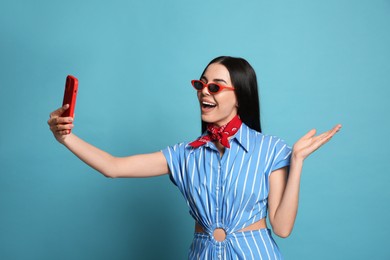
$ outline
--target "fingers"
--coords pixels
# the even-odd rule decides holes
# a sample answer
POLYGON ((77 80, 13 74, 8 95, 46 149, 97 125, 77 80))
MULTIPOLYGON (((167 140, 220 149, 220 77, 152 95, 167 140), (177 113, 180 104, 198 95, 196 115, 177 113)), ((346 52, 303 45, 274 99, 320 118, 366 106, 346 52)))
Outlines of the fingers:
POLYGON ((324 133, 323 133, 326 138, 330 138, 334 136, 341 128, 342 127, 341 124, 339 124, 335 126, 331 129, 324 133))
POLYGON ((73 118, 71 117, 54 117, 50 118, 47 122, 48 123, 50 127, 61 124, 61 125, 68 124, 72 123, 73 122, 73 118))
POLYGON ((69 104, 65 104, 65 105, 54 111, 50 114, 50 118, 58 116, 61 116, 65 110, 66 111, 69 107, 69 104))
POLYGON ((341 124, 339 124, 334 127, 326 132, 325 132, 321 134, 314 138, 316 139, 315 141, 319 147, 328 142, 341 128, 342 127, 341 124))
POLYGON ((313 135, 314 137, 316 133, 316 129, 312 129, 304 135, 301 139, 308 139, 313 137, 313 135))
POLYGON ((54 132, 60 133, 62 131, 66 130, 70 130, 75 126, 72 124, 54 124, 50 126, 50 129, 54 132))
POLYGON ((68 103, 67 105, 66 103, 65 105, 56 110, 51 113, 49 118, 48 123, 49 125, 58 124, 62 124, 69 123, 73 122, 73 118, 69 117, 61 117, 61 116, 65 110, 66 111, 69 107, 68 103))
POLYGON ((55 136, 66 135, 70 133, 74 126, 73 124, 55 124, 50 126, 50 129, 55 136))
POLYGON ((48 120, 49 124, 64 124, 71 123, 73 122, 73 118, 71 117, 53 117, 48 120))
POLYGON ((338 124, 331 129, 323 133, 316 136, 315 137, 316 132, 315 128, 311 130, 295 143, 293 148, 295 156, 298 158, 300 158, 304 159, 314 152, 327 142, 340 130, 342 126, 338 124))
POLYGON ((342 125, 340 124, 338 124, 334 127, 333 128, 331 131, 332 131, 332 136, 338 132, 338 130, 339 132, 342 127, 342 125))
POLYGON ((72 117, 61 117, 61 116, 65 110, 66 111, 69 107, 68 103, 62 107, 52 112, 48 121, 47 122, 50 127, 50 129, 56 137, 57 139, 60 138, 65 135, 70 134, 71 130, 74 126, 72 123, 74 121, 72 117))

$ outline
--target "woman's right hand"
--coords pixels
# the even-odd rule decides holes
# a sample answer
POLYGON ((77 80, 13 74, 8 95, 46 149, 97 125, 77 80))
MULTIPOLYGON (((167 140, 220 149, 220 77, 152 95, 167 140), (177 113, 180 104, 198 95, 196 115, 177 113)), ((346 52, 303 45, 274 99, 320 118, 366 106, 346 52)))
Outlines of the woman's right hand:
POLYGON ((62 107, 54 111, 50 114, 50 117, 47 123, 50 127, 50 129, 58 142, 63 143, 67 137, 71 133, 71 129, 74 127, 73 122, 73 118, 71 117, 61 117, 61 116, 65 110, 66 111, 69 107, 68 103, 62 107))

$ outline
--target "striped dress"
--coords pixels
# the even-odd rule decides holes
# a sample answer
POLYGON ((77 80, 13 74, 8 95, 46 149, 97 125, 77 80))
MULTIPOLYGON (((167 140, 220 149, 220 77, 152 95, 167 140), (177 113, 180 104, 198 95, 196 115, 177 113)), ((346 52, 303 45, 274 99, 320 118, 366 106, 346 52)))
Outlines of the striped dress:
POLYGON ((289 165, 290 161, 291 149, 285 142, 274 136, 264 135, 250 128, 243 123, 239 131, 229 140, 231 148, 226 148, 222 157, 214 144, 210 142, 198 148, 194 148, 186 143, 181 143, 168 147, 162 151, 167 161, 170 171, 170 178, 183 194, 189 208, 189 213, 204 229, 206 233, 195 233, 193 241, 189 251, 189 259, 282 259, 279 249, 272 237, 269 229, 263 229, 252 231, 237 232, 267 216, 267 202, 269 190, 269 177, 272 171, 289 165), (223 228, 226 233, 226 239, 221 242, 214 239, 213 233, 216 228, 223 228))

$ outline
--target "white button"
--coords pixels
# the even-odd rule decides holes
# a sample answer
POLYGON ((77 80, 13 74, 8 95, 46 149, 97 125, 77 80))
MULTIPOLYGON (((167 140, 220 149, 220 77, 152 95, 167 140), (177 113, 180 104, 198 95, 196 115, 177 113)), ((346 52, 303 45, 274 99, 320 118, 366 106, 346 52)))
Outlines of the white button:
POLYGON ((216 186, 216 190, 219 190, 219 186, 216 186))
POLYGON ((216 208, 216 211, 220 210, 218 209, 220 208, 216 208))

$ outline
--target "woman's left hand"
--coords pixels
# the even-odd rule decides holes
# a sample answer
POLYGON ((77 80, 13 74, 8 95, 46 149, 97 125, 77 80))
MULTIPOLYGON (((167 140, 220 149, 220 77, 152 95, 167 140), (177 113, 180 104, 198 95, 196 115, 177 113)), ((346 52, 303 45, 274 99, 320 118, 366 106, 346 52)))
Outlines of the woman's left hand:
POLYGON ((312 129, 295 143, 293 147, 293 157, 303 160, 307 158, 308 156, 319 148, 330 140, 341 128, 341 124, 339 124, 334 127, 328 131, 316 136, 315 137, 316 131, 316 129, 312 129))

